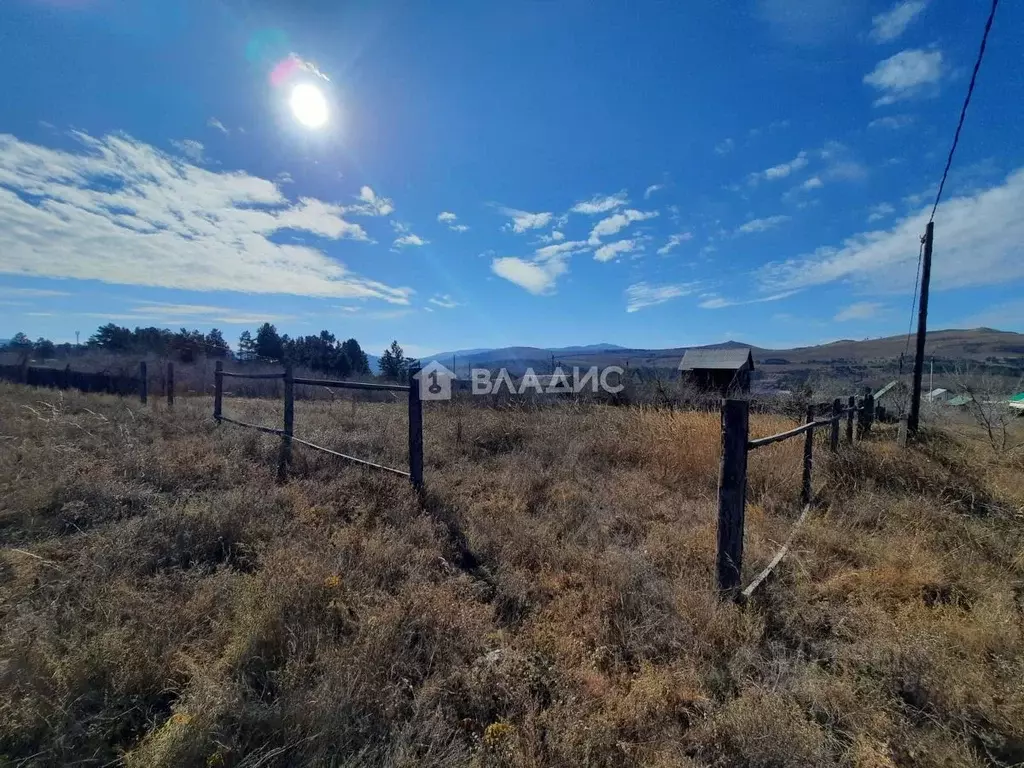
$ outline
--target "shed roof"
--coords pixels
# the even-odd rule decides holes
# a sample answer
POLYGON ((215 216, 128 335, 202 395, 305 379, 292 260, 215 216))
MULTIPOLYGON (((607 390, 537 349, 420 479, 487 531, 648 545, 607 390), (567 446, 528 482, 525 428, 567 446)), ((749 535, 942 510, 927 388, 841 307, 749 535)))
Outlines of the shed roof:
POLYGON ((953 398, 948 403, 953 406, 961 406, 966 405, 973 401, 973 398, 969 395, 960 395, 953 398))
POLYGON ((740 348, 718 349, 687 349, 677 370, 684 371, 707 369, 739 371, 746 366, 750 369, 754 368, 751 349, 746 347, 740 348))
POLYGON ((874 393, 875 401, 887 395, 891 392, 895 395, 901 391, 908 389, 906 384, 899 380, 893 380, 874 393))

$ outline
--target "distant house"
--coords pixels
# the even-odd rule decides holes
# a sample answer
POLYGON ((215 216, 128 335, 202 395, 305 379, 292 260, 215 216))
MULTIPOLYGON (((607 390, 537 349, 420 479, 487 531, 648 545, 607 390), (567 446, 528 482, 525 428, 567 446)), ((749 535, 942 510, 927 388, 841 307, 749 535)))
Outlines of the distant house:
POLYGON ((678 367, 685 379, 704 391, 714 391, 724 395, 730 392, 749 393, 754 363, 750 347, 725 349, 688 349, 678 367))
POLYGON ((969 395, 958 395, 949 400, 948 404, 955 407, 963 407, 973 402, 974 398, 969 395))
POLYGON ((936 388, 926 394, 925 399, 930 402, 945 402, 950 398, 951 394, 946 388, 936 388))
POLYGON ((1012 395, 1009 401, 1009 407, 1016 410, 1024 411, 1024 392, 1012 395))

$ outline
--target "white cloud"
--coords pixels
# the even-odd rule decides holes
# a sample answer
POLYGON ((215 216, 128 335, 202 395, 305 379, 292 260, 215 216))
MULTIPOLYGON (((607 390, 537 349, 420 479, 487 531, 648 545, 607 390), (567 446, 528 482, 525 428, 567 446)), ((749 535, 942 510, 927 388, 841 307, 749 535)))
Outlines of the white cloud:
POLYGON ((869 129, 881 129, 898 130, 913 124, 914 118, 909 115, 896 115, 878 118, 870 121, 868 125, 869 129))
POLYGON ((627 253, 642 249, 634 239, 627 239, 603 245, 595 250, 594 259, 600 262, 605 262, 613 260, 620 254, 627 253))
POLYGON ((358 197, 362 204, 360 204, 348 207, 348 211, 365 215, 385 216, 391 214, 394 210, 394 205, 391 199, 379 196, 375 192, 371 187, 365 185, 361 187, 358 197))
POLYGON ((429 303, 445 309, 452 309, 457 307, 460 305, 452 299, 450 295, 446 294, 442 295, 438 295, 429 299, 429 303))
POLYGON ((554 230, 548 235, 543 234, 538 236, 539 242, 547 244, 548 243, 556 243, 564 240, 565 236, 564 233, 558 230, 554 230))
POLYGON ((864 320, 871 319, 877 316, 884 306, 883 304, 876 302, 869 302, 865 301, 851 304, 839 311, 833 318, 836 322, 843 322, 855 320, 864 320))
MULTIPOLYGON (((1018 168, 997 185, 949 199, 941 203, 936 214, 935 257, 931 282, 936 290, 1007 283, 1024 278, 1024 260, 1021 249, 1024 238, 1024 217, 1019 216, 1024 207, 1024 168, 1018 168)), ((913 286, 921 236, 929 219, 930 205, 906 217, 887 230, 862 232, 849 238, 839 246, 825 247, 789 260, 768 264, 758 272, 764 290, 801 288, 843 280, 864 285, 879 292, 909 291, 913 286)))
POLYGON ((596 196, 587 201, 582 201, 577 203, 570 209, 572 213, 576 213, 588 215, 594 215, 608 212, 629 203, 625 189, 613 195, 601 196, 596 196))
POLYGON ((559 243, 545 246, 536 250, 532 259, 528 260, 518 257, 503 257, 493 259, 491 266, 493 272, 535 294, 545 294, 553 291, 558 277, 568 272, 568 260, 572 255, 590 249, 585 241, 565 241, 559 243))
POLYGON ((699 283, 694 282, 688 283, 653 285, 646 282, 641 282, 629 286, 625 292, 627 300, 627 312, 632 313, 644 308, 662 304, 672 299, 692 294, 698 289, 699 283))
POLYGON ((892 205, 883 202, 871 207, 867 220, 869 224, 877 221, 881 221, 894 213, 895 209, 892 205))
POLYGON ((309 197, 290 202, 273 182, 240 172, 214 172, 176 159, 148 145, 126 136, 93 137, 75 134, 84 147, 78 152, 50 149, 0 134, 0 272, 27 276, 97 280, 109 283, 194 290, 380 299, 405 305, 412 291, 369 280, 352 273, 341 262, 312 247, 273 242, 273 234, 292 228, 330 239, 369 240, 362 228, 343 219, 344 208, 309 197))
POLYGON ((878 63, 872 72, 864 76, 863 82, 881 92, 881 96, 874 102, 874 106, 881 106, 912 98, 923 93, 927 87, 938 83, 943 73, 943 59, 941 51, 936 50, 928 51, 920 49, 902 51, 878 63))
POLYGON ((735 141, 731 138, 727 138, 715 145, 714 151, 717 155, 724 155, 730 153, 735 148, 735 141))
POLYGON ((815 176, 810 178, 805 181, 800 185, 801 189, 806 190, 810 190, 817 189, 823 187, 823 183, 819 177, 815 176))
POLYGON ((32 297, 35 298, 64 297, 73 295, 70 292, 57 290, 43 289, 19 288, 0 286, 0 295, 7 296, 32 297))
POLYGON ((746 234, 763 232, 776 227, 790 219, 790 217, 785 215, 775 215, 770 217, 754 219, 747 222, 740 226, 736 232, 746 234))
POLYGON ((408 246, 414 246, 418 247, 423 246, 429 243, 429 241, 413 233, 409 232, 400 236, 394 240, 393 245, 395 247, 400 248, 408 246))
POLYGON ((652 184, 647 187, 644 193, 644 199, 648 199, 655 193, 665 188, 665 184, 652 184))
POLYGON ((682 233, 674 234, 670 235, 668 242, 656 251, 657 254, 663 256, 668 254, 677 247, 683 243, 692 239, 693 235, 689 232, 684 232, 682 233))
POLYGON ((445 211, 437 215, 437 221, 446 225, 450 230, 461 233, 467 231, 469 227, 463 224, 457 223, 457 215, 451 212, 445 211))
POLYGON ((591 231, 589 238, 589 244, 594 245, 600 244, 600 238, 605 236, 614 235, 633 222, 641 221, 653 218, 658 215, 658 211, 644 212, 633 209, 628 209, 601 220, 591 231))
POLYGON ((208 161, 204 154, 205 147, 201 142, 189 139, 183 140, 171 140, 171 143, 182 156, 196 164, 204 164, 208 161))
POLYGON ((501 257, 493 260, 491 266, 494 273, 536 295, 548 293, 553 290, 557 277, 565 272, 566 268, 565 263, 557 260, 551 262, 538 264, 516 257, 501 257))
POLYGON ((872 20, 872 28, 870 36, 873 41, 880 43, 892 41, 900 36, 906 29, 927 6, 927 0, 903 0, 888 11, 874 16, 872 20))
POLYGON ((794 159, 788 162, 773 166, 763 171, 750 174, 747 181, 752 185, 756 184, 761 180, 771 181, 787 177, 792 173, 805 167, 808 163, 807 154, 805 151, 801 151, 794 159))
POLYGON ((542 228, 546 226, 551 222, 553 215, 551 212, 534 213, 505 207, 500 209, 502 213, 513 220, 504 227, 511 228, 516 234, 521 234, 529 230, 542 228))
POLYGON ((216 118, 212 117, 207 121, 207 126, 215 129, 221 132, 225 135, 229 135, 229 129, 220 121, 216 118))
POLYGON ((286 171, 281 171, 275 178, 275 182, 278 184, 287 184, 294 183, 294 180, 290 173, 286 171))
POLYGON ((771 302, 787 298, 799 292, 798 290, 790 290, 763 297, 746 300, 736 300, 724 298, 715 294, 704 294, 704 299, 698 306, 704 309, 719 309, 734 306, 771 302))

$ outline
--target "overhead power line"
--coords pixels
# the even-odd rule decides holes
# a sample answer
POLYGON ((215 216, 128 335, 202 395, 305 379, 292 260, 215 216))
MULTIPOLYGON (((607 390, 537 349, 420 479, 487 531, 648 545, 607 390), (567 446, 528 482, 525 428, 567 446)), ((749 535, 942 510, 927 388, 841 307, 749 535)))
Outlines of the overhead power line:
POLYGON ((977 58, 975 63, 964 102, 960 114, 959 119, 931 213, 929 221, 933 221, 944 187, 958 143, 968 108, 976 83, 980 67, 985 53, 988 37, 993 24, 995 14, 999 0, 993 0, 980 45, 977 58))

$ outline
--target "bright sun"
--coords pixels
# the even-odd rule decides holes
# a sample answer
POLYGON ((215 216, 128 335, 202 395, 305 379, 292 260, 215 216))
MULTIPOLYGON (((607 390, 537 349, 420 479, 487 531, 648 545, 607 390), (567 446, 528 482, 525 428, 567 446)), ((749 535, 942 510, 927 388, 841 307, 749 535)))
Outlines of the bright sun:
POLYGON ((308 83, 299 83, 292 90, 289 102, 292 113, 299 122, 309 128, 319 128, 327 122, 329 113, 327 101, 321 90, 315 85, 308 83))

